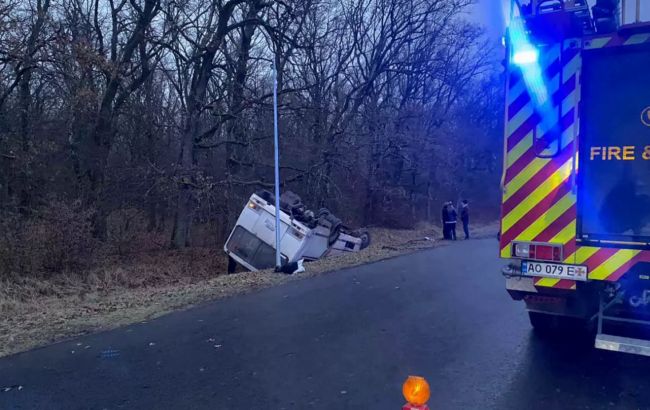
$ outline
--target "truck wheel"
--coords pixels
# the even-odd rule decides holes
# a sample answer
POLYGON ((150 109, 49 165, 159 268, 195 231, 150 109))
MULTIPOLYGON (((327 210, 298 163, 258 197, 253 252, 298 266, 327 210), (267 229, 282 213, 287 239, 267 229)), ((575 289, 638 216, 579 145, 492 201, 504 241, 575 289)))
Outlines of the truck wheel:
POLYGON ((548 314, 537 312, 528 312, 531 325, 539 336, 544 336, 549 337, 561 335, 572 334, 578 335, 583 334, 587 334, 588 329, 586 320, 574 317, 563 316, 548 314))
POLYGON ((361 240, 360 249, 361 250, 362 250, 368 247, 371 243, 371 238, 370 233, 366 230, 358 230, 353 233, 353 235, 357 237, 361 240))
POLYGON ((317 214, 318 224, 329 229, 330 232, 328 240, 328 245, 331 246, 338 240, 341 230, 343 226, 341 220, 335 216, 326 208, 321 208, 317 214))
POLYGON ((331 228, 330 235, 328 239, 328 245, 331 246, 337 241, 340 235, 341 231, 341 225, 336 225, 331 228))
POLYGON ((528 312, 530 322, 536 333, 540 335, 547 336, 551 335, 559 330, 559 325, 558 316, 536 312, 528 312))

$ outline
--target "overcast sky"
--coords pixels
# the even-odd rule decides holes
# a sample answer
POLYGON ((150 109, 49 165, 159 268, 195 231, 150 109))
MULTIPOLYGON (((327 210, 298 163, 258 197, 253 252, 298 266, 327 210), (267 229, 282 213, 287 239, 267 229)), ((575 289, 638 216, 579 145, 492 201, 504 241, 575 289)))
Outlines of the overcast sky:
POLYGON ((477 5, 476 3, 471 17, 486 27, 490 36, 496 39, 500 39, 503 35, 505 31, 505 18, 501 0, 479 0, 477 5))

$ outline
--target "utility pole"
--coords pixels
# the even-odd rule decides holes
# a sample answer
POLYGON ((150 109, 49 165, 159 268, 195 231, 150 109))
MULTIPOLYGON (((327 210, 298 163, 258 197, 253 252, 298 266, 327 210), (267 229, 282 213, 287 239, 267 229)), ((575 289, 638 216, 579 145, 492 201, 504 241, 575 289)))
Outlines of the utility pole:
POLYGON ((280 203, 280 185, 279 162, 278 108, 278 98, 277 94, 278 80, 276 57, 274 52, 273 61, 273 88, 274 122, 274 152, 275 192, 275 229, 276 271, 278 271, 281 267, 281 250, 280 245, 281 240, 280 203))

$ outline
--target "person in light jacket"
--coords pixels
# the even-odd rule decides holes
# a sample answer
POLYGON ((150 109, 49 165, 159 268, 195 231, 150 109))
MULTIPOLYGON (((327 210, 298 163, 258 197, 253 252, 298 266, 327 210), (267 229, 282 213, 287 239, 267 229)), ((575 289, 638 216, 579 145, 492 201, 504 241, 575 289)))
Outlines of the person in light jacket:
POLYGON ((456 210, 451 201, 449 201, 447 206, 448 208, 448 219, 446 225, 448 231, 449 239, 452 240, 457 240, 456 231, 457 219, 458 215, 456 210))

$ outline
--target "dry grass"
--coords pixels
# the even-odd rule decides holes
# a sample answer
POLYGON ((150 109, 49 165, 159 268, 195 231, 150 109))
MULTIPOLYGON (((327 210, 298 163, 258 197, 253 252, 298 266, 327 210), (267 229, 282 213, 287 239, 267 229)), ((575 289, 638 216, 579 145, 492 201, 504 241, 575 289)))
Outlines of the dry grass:
MULTIPOLYGON (((317 275, 338 269, 355 266, 441 245, 439 229, 429 226, 423 226, 413 230, 371 229, 373 244, 363 252, 325 259, 308 264, 305 273, 291 276, 266 272, 246 272, 224 276, 226 261, 219 250, 203 249, 184 252, 161 252, 139 255, 136 260, 109 260, 104 268, 91 271, 83 275, 58 275, 55 279, 43 280, 12 278, 0 283, 0 357, 79 335, 113 328, 157 317, 169 312, 211 300, 239 294, 317 275)), ((497 225, 493 224, 474 229, 475 236, 490 236, 496 233, 497 225)))

